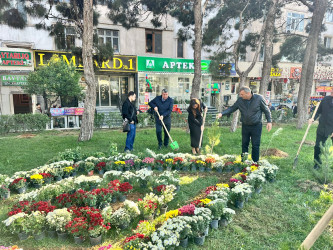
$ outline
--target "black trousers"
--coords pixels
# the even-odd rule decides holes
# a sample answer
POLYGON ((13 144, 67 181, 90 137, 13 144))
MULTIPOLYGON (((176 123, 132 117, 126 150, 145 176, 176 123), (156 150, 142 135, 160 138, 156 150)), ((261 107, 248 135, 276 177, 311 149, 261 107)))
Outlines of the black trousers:
MULTIPOLYGON (((162 146, 162 127, 164 131, 164 146, 168 146, 169 142, 169 138, 161 122, 157 121, 156 122, 156 134, 159 146, 162 146)), ((171 119, 169 119, 164 121, 166 127, 168 131, 169 132, 170 132, 171 126, 171 119)))
POLYGON ((260 154, 260 147, 262 128, 262 123, 260 123, 256 125, 242 125, 242 153, 248 153, 248 149, 250 141, 252 142, 252 159, 254 162, 258 162, 260 154))
MULTIPOLYGON (((315 163, 316 165, 318 161, 319 164, 321 164, 320 155, 321 154, 320 143, 325 144, 325 143, 327 140, 329 136, 326 136, 317 131, 316 142, 314 149, 314 157, 315 163)), ((332 140, 332 145, 333 143, 333 138, 331 138, 332 140)))

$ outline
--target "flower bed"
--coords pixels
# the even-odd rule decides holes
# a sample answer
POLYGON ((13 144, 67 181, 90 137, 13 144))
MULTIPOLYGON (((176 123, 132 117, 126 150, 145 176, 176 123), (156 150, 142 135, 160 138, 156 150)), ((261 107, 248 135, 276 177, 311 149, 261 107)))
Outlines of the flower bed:
MULTIPOLYGON (((96 176, 73 176, 51 184, 45 184, 40 188, 18 196, 20 202, 14 205, 4 222, 8 231, 15 234, 20 233, 41 233, 45 230, 56 230, 60 235, 66 233, 72 235, 76 239, 97 238, 101 239, 102 235, 109 237, 110 228, 119 229, 130 227, 134 228, 135 235, 131 236, 124 241, 124 249, 138 248, 161 249, 176 247, 188 238, 195 238, 198 244, 202 244, 208 226, 215 228, 219 220, 223 224, 229 223, 235 213, 230 207, 241 208, 254 192, 259 193, 265 182, 274 180, 277 172, 277 167, 264 160, 255 165, 249 160, 241 162, 239 157, 233 156, 204 155, 196 156, 185 154, 156 154, 148 149, 146 156, 140 156, 120 154, 107 158, 88 157, 85 161, 74 163, 64 161, 52 164, 52 171, 44 166, 35 170, 29 171, 29 177, 34 176, 33 180, 40 180, 62 172, 67 173, 81 170, 86 171, 86 166, 91 167, 97 171, 106 170, 102 177, 96 176), (167 204, 174 199, 180 182, 179 173, 176 169, 183 171, 213 171, 218 172, 239 170, 230 178, 229 183, 220 183, 207 187, 202 197, 198 197, 185 206, 175 210, 167 211, 167 204), (135 202, 126 199, 126 195, 132 191, 142 193, 142 198, 135 202), (124 203, 113 212, 112 204, 116 199, 124 203), (132 224, 139 217, 144 220, 137 225, 132 224), (34 221, 33 225, 27 221, 34 221)), ((17 173, 11 178, 0 177, 1 183, 18 183, 27 177, 27 173, 17 173), (23 178, 18 181, 12 178, 23 178)))

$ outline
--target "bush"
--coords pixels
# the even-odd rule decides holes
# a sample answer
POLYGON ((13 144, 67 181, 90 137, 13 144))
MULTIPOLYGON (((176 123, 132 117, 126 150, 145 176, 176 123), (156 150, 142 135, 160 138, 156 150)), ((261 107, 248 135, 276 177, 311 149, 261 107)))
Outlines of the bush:
POLYGON ((49 118, 47 115, 43 114, 18 114, 14 115, 0 115, 0 134, 6 134, 10 132, 15 132, 34 131, 38 131, 45 130, 46 126, 49 122, 49 118))

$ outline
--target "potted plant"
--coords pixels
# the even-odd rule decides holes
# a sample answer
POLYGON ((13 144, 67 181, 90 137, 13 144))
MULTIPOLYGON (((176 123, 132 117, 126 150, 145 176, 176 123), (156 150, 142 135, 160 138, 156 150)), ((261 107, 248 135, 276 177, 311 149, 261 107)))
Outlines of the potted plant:
POLYGON ((132 201, 128 200, 126 200, 123 207, 127 212, 130 215, 131 219, 134 219, 138 217, 141 213, 138 207, 138 204, 132 201))
POLYGON ((67 237, 66 229, 65 227, 72 218, 72 214, 66 209, 68 208, 64 208, 60 209, 55 209, 54 211, 47 214, 46 219, 48 227, 52 230, 56 230, 58 237, 59 240, 65 240, 67 237))
POLYGON ((213 165, 216 161, 215 158, 211 157, 207 157, 205 160, 206 166, 206 171, 209 172, 212 170, 213 166, 213 165))
POLYGON ((51 180, 53 176, 49 173, 41 173, 39 174, 43 176, 43 180, 45 184, 50 184, 51 182, 51 180))
POLYGON ((106 167, 106 162, 100 162, 96 164, 95 169, 98 173, 99 175, 103 175, 105 171, 106 167))
POLYGON ((89 162, 85 162, 85 167, 84 165, 85 172, 86 172, 88 176, 92 176, 94 172, 95 164, 91 162, 87 161, 89 162))
POLYGON ((65 227, 68 232, 73 235, 75 243, 77 244, 81 244, 84 242, 85 238, 88 234, 88 223, 86 218, 84 217, 78 217, 68 222, 68 223, 65 227))
POLYGON ((166 163, 164 161, 160 160, 155 160, 155 164, 154 169, 161 172, 163 171, 163 165, 166 163))
POLYGON ((141 170, 142 160, 138 158, 139 159, 135 159, 134 162, 134 166, 136 170, 140 170, 140 168, 141 170))
POLYGON ((223 171, 226 172, 231 172, 233 169, 233 162, 229 161, 228 161, 224 163, 223 171))
POLYGON ((10 189, 15 190, 20 194, 24 193, 26 190, 26 179, 21 177, 19 178, 18 178, 12 181, 13 182, 9 185, 10 189))
POLYGON ((252 192, 252 187, 247 183, 236 183, 235 187, 231 189, 230 195, 233 202, 236 208, 243 208, 245 200, 252 192))
POLYGON ((126 194, 128 194, 133 188, 133 186, 128 182, 123 182, 125 183, 121 183, 118 188, 119 188, 119 196, 118 198, 120 202, 122 202, 126 200, 126 194))
POLYGON ((56 166, 52 168, 51 173, 54 177, 55 181, 59 181, 63 179, 62 178, 64 172, 63 168, 59 166, 56 166))
POLYGON ((160 212, 161 214, 165 214, 168 208, 167 204, 171 201, 172 201, 175 195, 174 190, 175 192, 176 188, 174 185, 168 185, 161 189, 160 204, 160 212))
POLYGON ((68 166, 63 169, 64 173, 64 178, 69 178, 74 171, 74 168, 72 166, 68 166))
POLYGON ((17 234, 20 240, 24 240, 28 238, 29 237, 28 232, 29 234, 29 230, 27 226, 27 222, 28 214, 22 212, 11 216, 5 220, 3 222, 8 230, 10 232, 13 234, 17 234))
POLYGON ((125 160, 125 171, 128 171, 132 169, 134 165, 135 165, 134 160, 130 159, 129 160, 125 160))
POLYGON ((142 161, 142 162, 144 165, 148 170, 152 170, 153 164, 154 166, 155 159, 151 157, 145 157, 142 161))
POLYGON ((269 163, 268 161, 263 160, 259 162, 259 171, 263 171, 265 173, 265 177, 267 181, 272 182, 275 180, 277 174, 278 168, 277 166, 269 163))
POLYGON ((238 173, 248 166, 247 164, 239 160, 237 160, 233 162, 233 171, 236 173, 238 173))
POLYGON ((204 172, 205 171, 205 167, 206 165, 204 161, 200 160, 196 160, 196 162, 195 163, 200 172, 204 172))
POLYGON ((124 250, 141 249, 143 249, 143 245, 142 244, 145 237, 145 235, 143 234, 137 233, 134 235, 126 238, 123 243, 124 245, 124 250))
POLYGON ((148 194, 145 195, 144 199, 138 199, 138 205, 139 209, 145 220, 152 220, 157 209, 159 204, 158 203, 158 197, 152 193, 148 194))
POLYGON ((205 239, 204 237, 208 236, 209 226, 209 225, 211 222, 211 210, 210 210, 207 208, 202 207, 200 208, 196 208, 194 212, 195 216, 197 219, 196 223, 194 223, 195 225, 192 224, 192 230, 194 233, 194 240, 197 245, 199 245, 203 244, 205 239))
POLYGON ((44 181, 43 179, 43 175, 39 174, 35 174, 30 176, 30 181, 33 185, 34 187, 39 189, 42 185, 44 181))
POLYGON ((223 172, 224 165, 223 162, 219 161, 218 161, 214 163, 213 164, 213 168, 216 172, 221 173, 223 172))
POLYGON ((0 196, 2 199, 6 199, 10 197, 10 191, 7 185, 3 184, 0 186, 0 196))
POLYGON ((45 214, 39 211, 33 211, 27 218, 27 225, 26 225, 29 230, 34 236, 35 240, 39 241, 45 238, 45 227, 46 219, 45 214))
POLYGON ((211 210, 212 214, 212 220, 210 225, 212 229, 217 229, 218 227, 219 222, 220 218, 223 213, 223 209, 226 207, 227 203, 227 201, 223 199, 217 199, 210 202, 207 207, 211 210))
POLYGON ((124 208, 121 208, 117 210, 111 215, 111 225, 114 225, 119 228, 124 229, 128 227, 131 221, 131 218, 129 214, 124 208))
POLYGON ((259 194, 261 192, 263 183, 267 182, 266 181, 265 177, 265 173, 261 171, 254 171, 250 173, 247 178, 247 183, 254 187, 255 192, 259 194))
POLYGON ((229 179, 231 180, 229 180, 232 185, 233 186, 234 186, 238 183, 244 183, 246 181, 247 177, 246 175, 248 174, 246 174, 241 172, 239 173, 238 173, 234 175, 229 179))
POLYGON ((115 165, 116 166, 116 170, 123 172, 124 171, 125 161, 118 161, 114 162, 115 165))
POLYGON ((232 209, 228 208, 224 208, 223 211, 222 216, 221 214, 220 226, 224 227, 228 225, 232 220, 233 215, 235 215, 235 211, 232 209))
MULTIPOLYGON (((181 169, 184 162, 184 159, 180 157, 175 157, 173 160, 173 165, 175 170, 179 171, 181 169)), ((169 172, 171 170, 170 168, 169 172)))

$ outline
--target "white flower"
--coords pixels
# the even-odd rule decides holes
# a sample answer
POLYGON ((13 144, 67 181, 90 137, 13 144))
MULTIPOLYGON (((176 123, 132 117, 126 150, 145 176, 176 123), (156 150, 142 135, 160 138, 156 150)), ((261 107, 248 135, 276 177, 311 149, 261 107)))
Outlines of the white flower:
POLYGON ((11 216, 2 222, 7 226, 10 226, 13 222, 19 218, 27 217, 28 215, 25 213, 19 213, 17 214, 16 214, 12 216, 11 216))

